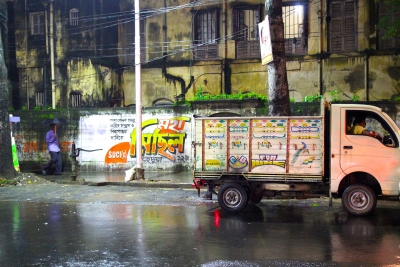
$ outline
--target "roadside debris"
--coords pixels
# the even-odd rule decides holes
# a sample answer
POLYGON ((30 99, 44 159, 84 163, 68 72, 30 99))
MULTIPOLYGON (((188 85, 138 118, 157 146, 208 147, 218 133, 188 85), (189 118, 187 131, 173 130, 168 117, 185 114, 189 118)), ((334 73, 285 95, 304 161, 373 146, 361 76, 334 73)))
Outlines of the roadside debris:
POLYGON ((32 173, 20 173, 16 178, 12 179, 8 179, 0 178, 0 187, 11 186, 19 186, 35 184, 47 184, 51 183, 51 182, 36 175, 32 173))

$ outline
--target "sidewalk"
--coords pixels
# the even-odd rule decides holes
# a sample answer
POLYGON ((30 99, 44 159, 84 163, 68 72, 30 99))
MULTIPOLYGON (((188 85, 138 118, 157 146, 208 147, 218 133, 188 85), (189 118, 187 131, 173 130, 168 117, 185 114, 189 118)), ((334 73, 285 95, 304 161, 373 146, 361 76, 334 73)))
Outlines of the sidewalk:
POLYGON ((72 181, 71 176, 72 172, 65 172, 61 175, 44 175, 38 174, 37 176, 49 181, 64 184, 76 184, 100 186, 105 185, 137 186, 146 187, 159 187, 174 188, 178 187, 183 188, 192 188, 193 180, 193 172, 187 172, 173 173, 167 172, 144 172, 144 180, 134 180, 125 182, 125 172, 78 172, 76 179, 76 181, 72 181))

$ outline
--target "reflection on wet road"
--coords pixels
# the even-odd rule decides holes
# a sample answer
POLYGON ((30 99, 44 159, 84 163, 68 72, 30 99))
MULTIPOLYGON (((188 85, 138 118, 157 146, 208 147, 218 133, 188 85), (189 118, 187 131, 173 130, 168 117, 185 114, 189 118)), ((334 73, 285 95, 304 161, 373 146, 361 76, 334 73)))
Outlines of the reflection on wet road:
POLYGON ((185 206, 118 204, 110 203, 52 204, 21 202, 0 202, 1 231, 0 236, 0 266, 6 266, 398 266, 400 262, 399 258, 400 230, 400 216, 398 209, 378 208, 373 216, 365 218, 350 217, 340 208, 330 208, 325 206, 293 205, 277 202, 271 203, 263 201, 259 206, 250 206, 242 213, 233 215, 225 213, 214 203, 185 206))

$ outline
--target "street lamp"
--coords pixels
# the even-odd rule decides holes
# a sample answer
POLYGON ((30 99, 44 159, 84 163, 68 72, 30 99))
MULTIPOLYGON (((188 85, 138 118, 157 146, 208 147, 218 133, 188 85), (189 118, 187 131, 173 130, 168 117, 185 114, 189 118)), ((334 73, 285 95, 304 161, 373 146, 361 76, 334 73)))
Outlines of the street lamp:
POLYGON ((142 166, 142 116, 141 81, 141 76, 140 47, 140 17, 139 0, 135 0, 134 6, 135 14, 135 83, 136 105, 136 157, 137 161, 136 165, 136 179, 144 179, 144 170, 142 166))

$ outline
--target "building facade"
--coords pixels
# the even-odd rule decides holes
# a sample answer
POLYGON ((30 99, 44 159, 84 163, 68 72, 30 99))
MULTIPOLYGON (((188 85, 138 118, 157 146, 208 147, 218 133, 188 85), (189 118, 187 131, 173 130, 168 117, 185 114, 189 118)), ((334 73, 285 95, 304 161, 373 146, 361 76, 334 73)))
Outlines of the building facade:
MULTIPOLYGON (((130 106, 135 104, 135 19, 134 0, 48 0, 8 1, 8 35, 9 69, 13 95, 13 106, 18 109, 52 106, 60 108, 130 106)), ((154 106, 167 103, 171 104, 183 96, 189 100, 199 87, 211 94, 243 92, 250 91, 267 95, 268 85, 266 67, 261 65, 258 25, 264 18, 265 0, 139 0, 140 10, 140 27, 142 106, 154 106)), ((291 98, 299 102, 306 96, 318 94, 342 100, 361 100, 374 101, 395 99, 400 93, 400 38, 385 39, 383 30, 377 27, 380 17, 391 14, 385 6, 372 0, 312 0, 308 1, 283 1, 283 18, 289 89, 291 98)))

